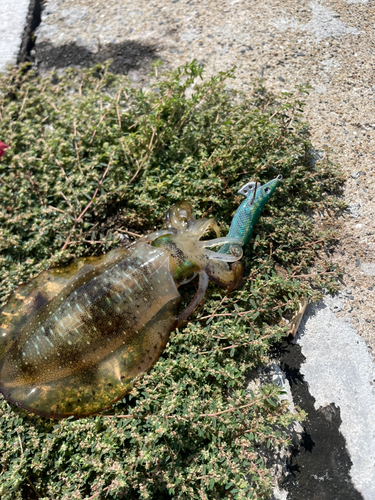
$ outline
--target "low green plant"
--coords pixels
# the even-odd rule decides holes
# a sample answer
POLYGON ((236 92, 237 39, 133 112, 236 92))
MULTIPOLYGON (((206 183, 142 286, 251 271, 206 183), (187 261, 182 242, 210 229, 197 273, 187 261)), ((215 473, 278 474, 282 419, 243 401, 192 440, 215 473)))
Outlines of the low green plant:
MULTIPOLYGON (((304 89, 295 94, 272 95, 257 81, 250 95, 224 89, 227 79, 235 77, 232 71, 204 81, 201 68, 195 61, 162 78, 153 77, 147 89, 133 89, 125 77, 110 74, 107 65, 81 71, 71 69, 39 77, 35 70, 14 69, 0 79, 1 140, 10 145, 0 164, 0 262, 2 277, 0 296, 3 305, 16 285, 27 281, 49 266, 61 265, 78 256, 103 253, 117 245, 121 234, 144 233, 161 227, 164 213, 174 201, 189 199, 197 216, 216 216, 225 233, 241 198, 234 193, 248 180, 267 181, 282 173, 284 179, 263 214, 243 258, 245 272, 241 290, 229 293, 210 285, 204 305, 184 328, 173 333, 167 348, 153 369, 135 382, 133 392, 104 414, 78 420, 69 419, 58 422, 33 415, 0 399, 0 497, 5 500, 28 499, 218 499, 269 498, 272 482, 267 458, 289 443, 289 424, 303 417, 303 412, 290 413, 287 403, 280 401, 281 389, 269 384, 254 392, 246 390, 246 381, 254 369, 266 361, 269 346, 286 334, 280 319, 295 312, 302 297, 316 300, 323 288, 335 291, 338 272, 316 254, 335 237, 313 222, 312 211, 339 210, 344 205, 336 194, 343 177, 327 157, 315 162, 307 127, 302 118, 304 89)), ((192 293, 195 284, 186 287, 186 294, 192 293)))

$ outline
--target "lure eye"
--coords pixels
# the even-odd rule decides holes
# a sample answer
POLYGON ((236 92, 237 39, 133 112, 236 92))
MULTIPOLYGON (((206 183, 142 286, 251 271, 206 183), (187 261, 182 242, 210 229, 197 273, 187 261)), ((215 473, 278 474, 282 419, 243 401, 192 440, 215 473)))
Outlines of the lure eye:
POLYGON ((270 188, 268 187, 266 187, 264 191, 266 191, 264 192, 268 194, 270 192, 270 188))

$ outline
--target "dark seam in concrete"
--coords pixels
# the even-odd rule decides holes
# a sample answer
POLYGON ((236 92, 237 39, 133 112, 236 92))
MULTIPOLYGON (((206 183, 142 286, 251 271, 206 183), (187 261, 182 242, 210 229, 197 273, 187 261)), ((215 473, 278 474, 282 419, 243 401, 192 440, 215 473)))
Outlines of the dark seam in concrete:
POLYGON ((41 22, 42 0, 31 0, 29 6, 27 17, 26 24, 22 38, 22 41, 19 54, 17 61, 18 64, 25 62, 32 62, 34 59, 31 53, 35 45, 34 34, 35 31, 41 22))
POLYGON ((363 500, 362 495, 355 489, 349 474, 352 463, 346 448, 345 440, 338 428, 341 424, 340 409, 333 404, 322 407, 316 410, 314 406, 315 399, 309 392, 308 385, 300 371, 301 366, 305 359, 298 344, 289 344, 285 341, 277 347, 277 355, 291 387, 294 403, 308 413, 308 419, 304 424, 304 431, 301 444, 293 447, 291 458, 288 464, 289 475, 280 486, 288 492, 288 500, 363 500))

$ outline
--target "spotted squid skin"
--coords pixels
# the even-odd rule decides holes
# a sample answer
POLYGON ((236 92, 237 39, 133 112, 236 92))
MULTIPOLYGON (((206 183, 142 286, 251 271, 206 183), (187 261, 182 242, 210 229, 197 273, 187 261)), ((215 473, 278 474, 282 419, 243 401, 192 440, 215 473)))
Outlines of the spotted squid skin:
POLYGON ((131 382, 141 373, 150 369, 157 360, 164 349, 170 333, 175 327, 178 308, 181 298, 169 270, 169 255, 161 249, 154 248, 144 243, 137 246, 136 250, 126 256, 110 254, 111 265, 103 271, 105 262, 94 269, 89 269, 68 281, 59 294, 45 305, 25 326, 9 347, 0 371, 0 389, 8 400, 41 415, 61 418, 71 415, 86 416, 107 407, 131 389, 131 382))

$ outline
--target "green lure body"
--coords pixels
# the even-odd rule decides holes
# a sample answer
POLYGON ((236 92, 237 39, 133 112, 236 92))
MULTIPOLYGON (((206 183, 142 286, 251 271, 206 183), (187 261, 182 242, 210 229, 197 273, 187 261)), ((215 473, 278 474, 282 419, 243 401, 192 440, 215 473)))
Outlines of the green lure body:
MULTIPOLYGON (((264 207, 274 192, 278 184, 282 177, 278 176, 277 178, 270 181, 262 186, 257 182, 250 182, 243 186, 237 193, 244 195, 245 199, 238 208, 235 213, 227 236, 233 238, 239 239, 241 242, 240 246, 247 244, 253 231, 254 227, 257 222, 264 207)), ((231 253, 231 245, 225 244, 220 248, 219 253, 231 253)))

